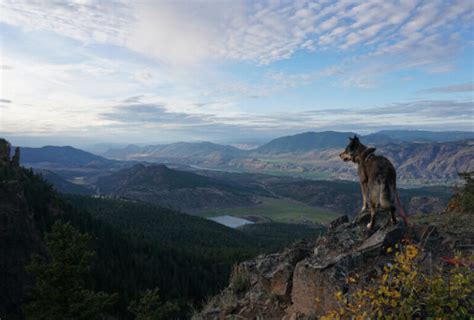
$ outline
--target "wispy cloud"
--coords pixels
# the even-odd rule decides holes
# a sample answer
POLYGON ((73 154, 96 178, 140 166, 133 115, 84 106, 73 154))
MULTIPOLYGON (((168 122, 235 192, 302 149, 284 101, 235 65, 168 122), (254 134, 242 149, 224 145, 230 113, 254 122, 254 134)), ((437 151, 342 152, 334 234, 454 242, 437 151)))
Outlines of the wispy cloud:
POLYGON ((425 48, 419 63, 441 62, 440 58, 445 57, 446 45, 455 41, 459 47, 463 44, 456 36, 472 27, 473 9, 471 1, 391 1, 379 0, 362 2, 356 1, 324 2, 301 1, 283 2, 266 1, 260 2, 217 2, 213 1, 185 2, 150 1, 140 2, 105 1, 70 2, 11 1, 3 1, 0 20, 24 28, 49 30, 88 43, 108 43, 123 46, 166 62, 177 63, 196 62, 214 58, 253 61, 263 65, 290 57, 299 50, 319 51, 324 50, 348 50, 362 45, 368 54, 411 54, 413 46, 425 48))
POLYGON ((454 93, 473 92, 474 90, 474 82, 470 82, 472 83, 466 83, 447 86, 430 88, 419 91, 419 93, 454 93))

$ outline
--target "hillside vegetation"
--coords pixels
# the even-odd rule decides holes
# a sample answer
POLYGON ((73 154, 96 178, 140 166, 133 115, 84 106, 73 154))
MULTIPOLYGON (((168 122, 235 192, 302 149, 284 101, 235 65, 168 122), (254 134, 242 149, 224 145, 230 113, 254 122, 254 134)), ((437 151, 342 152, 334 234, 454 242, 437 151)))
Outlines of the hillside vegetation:
POLYGON ((117 293, 117 301, 110 312, 119 319, 129 319, 133 316, 126 310, 131 301, 139 298, 141 291, 159 287, 162 299, 177 304, 182 317, 186 317, 193 305, 197 306, 207 297, 226 285, 231 267, 234 263, 261 253, 278 250, 301 236, 316 236, 320 230, 315 228, 290 226, 291 232, 284 232, 286 225, 267 227, 263 225, 251 230, 234 230, 204 219, 145 204, 122 200, 98 199, 85 196, 73 196, 65 198, 56 192, 42 177, 2 159, 0 161, 0 219, 7 222, 0 236, 0 272, 2 287, 0 294, 0 313, 10 319, 21 318, 21 305, 28 300, 26 294, 35 282, 25 269, 33 253, 47 258, 43 234, 51 230, 54 221, 63 220, 91 237, 91 247, 96 253, 91 275, 87 283, 88 288, 112 294, 117 293))

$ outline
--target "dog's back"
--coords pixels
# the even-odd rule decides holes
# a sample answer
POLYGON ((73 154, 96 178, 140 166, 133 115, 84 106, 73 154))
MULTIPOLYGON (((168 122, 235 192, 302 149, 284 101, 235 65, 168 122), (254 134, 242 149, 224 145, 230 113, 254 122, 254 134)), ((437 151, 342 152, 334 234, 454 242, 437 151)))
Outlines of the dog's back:
POLYGON ((395 199, 396 181, 396 170, 390 161, 383 156, 371 155, 364 161, 364 169, 367 176, 369 192, 369 198, 371 203, 384 210, 393 210, 395 207, 394 203, 395 199))

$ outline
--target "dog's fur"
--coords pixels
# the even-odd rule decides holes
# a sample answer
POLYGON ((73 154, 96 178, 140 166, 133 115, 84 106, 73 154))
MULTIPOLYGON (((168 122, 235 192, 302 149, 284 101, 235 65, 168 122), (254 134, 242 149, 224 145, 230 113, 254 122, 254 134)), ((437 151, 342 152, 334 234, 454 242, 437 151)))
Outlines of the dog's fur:
POLYGON ((388 159, 374 154, 375 148, 369 148, 362 144, 356 135, 353 138, 349 138, 350 141, 345 150, 338 156, 346 162, 350 161, 357 163, 363 202, 361 213, 366 210, 368 205, 371 215, 371 219, 367 227, 371 230, 375 223, 376 210, 379 209, 390 212, 393 225, 397 222, 395 215, 396 208, 394 203, 396 194, 396 172, 394 167, 388 159))

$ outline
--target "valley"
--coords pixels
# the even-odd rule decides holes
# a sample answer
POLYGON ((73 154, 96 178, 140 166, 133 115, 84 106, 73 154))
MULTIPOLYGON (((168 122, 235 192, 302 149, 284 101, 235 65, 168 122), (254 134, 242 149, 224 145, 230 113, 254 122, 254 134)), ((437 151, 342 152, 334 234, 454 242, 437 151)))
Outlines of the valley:
MULTIPOLYGON (((24 254, 12 255, 18 263, 26 263, 29 254, 42 252, 41 234, 49 230, 54 221, 64 221, 93 236, 99 263, 94 270, 93 279, 96 289, 118 293, 121 306, 115 312, 125 313, 124 307, 145 288, 159 287, 165 300, 176 302, 183 317, 190 315, 190 304, 200 307, 207 296, 215 294, 227 285, 233 265, 261 254, 276 252, 301 239, 314 239, 326 230, 330 222, 345 215, 355 216, 361 208, 360 186, 351 175, 354 167, 338 160, 339 149, 326 149, 330 140, 325 133, 321 148, 310 145, 311 151, 305 150, 306 146, 293 142, 285 143, 286 153, 273 152, 276 143, 272 143, 257 155, 254 151, 237 151, 212 144, 180 144, 174 147, 159 147, 160 157, 166 152, 172 152, 173 158, 154 158, 152 152, 141 160, 132 157, 125 159, 109 159, 70 147, 24 148, 19 164, 32 170, 11 166, 9 160, 0 166, 3 215, 17 219, 16 224, 9 227, 6 240, 15 238, 20 225, 27 225, 30 235, 22 235, 24 243, 13 249, 23 250, 24 254)), ((415 187, 399 189, 402 204, 409 214, 428 214, 443 211, 452 195, 452 170, 472 168, 471 141, 406 143, 404 147, 395 143, 383 145, 380 149, 389 155, 404 177, 404 166, 414 171, 415 187), (427 172, 436 172, 438 179, 420 185, 427 172), (437 164, 425 161, 425 157, 436 159, 437 164)), ((18 297, 8 300, 12 314, 18 313, 20 293, 12 282, 7 289, 18 297)), ((25 270, 15 270, 19 280, 27 281, 25 270)), ((342 142, 347 133, 338 136, 342 142)), ((140 149, 126 148, 135 152, 140 149)))
MULTIPOLYGON (((128 160, 189 165, 209 169, 239 172, 264 173, 274 175, 320 180, 356 180, 355 166, 342 164, 338 156, 347 143, 349 136, 358 135, 352 132, 342 132, 326 131, 324 132, 308 132, 275 139, 255 149, 241 150, 234 147, 209 143, 178 143, 167 145, 146 146, 142 147, 131 145, 122 149, 113 149, 105 152, 103 156, 119 160, 128 160)), ((399 170, 399 185, 414 186, 455 184, 458 180, 457 172, 468 171, 474 167, 474 161, 471 156, 474 152, 474 135, 470 132, 442 132, 397 130, 386 130, 360 137, 364 143, 377 147, 377 152, 386 155, 399 170)))
MULTIPOLYGON (((151 204, 203 217, 216 217, 228 215, 241 218, 249 217, 256 222, 308 223, 325 224, 342 214, 356 215, 361 206, 361 198, 358 184, 355 177, 355 166, 341 161, 338 156, 351 132, 341 133, 332 132, 310 133, 278 138, 254 150, 239 150, 233 147, 207 143, 182 143, 144 147, 130 146, 124 149, 108 150, 105 155, 121 159, 109 159, 70 147, 24 148, 22 164, 40 173, 61 192, 96 196, 104 198, 123 199, 151 204)), ((452 192, 450 185, 457 182, 457 172, 471 170, 474 166, 474 140, 451 140, 458 138, 471 138, 470 133, 435 133, 385 132, 361 137, 370 142, 383 143, 376 151, 388 156, 398 169, 402 202, 409 213, 427 213, 439 210, 445 206, 452 192)))
POLYGON ((319 208, 311 206, 296 200, 283 198, 271 198, 261 197, 256 200, 257 204, 251 207, 223 208, 212 210, 195 212, 195 214, 202 217, 214 217, 228 215, 251 220, 257 222, 274 222, 287 223, 310 224, 326 224, 333 220, 339 216, 338 212, 331 211, 327 208, 319 208))

